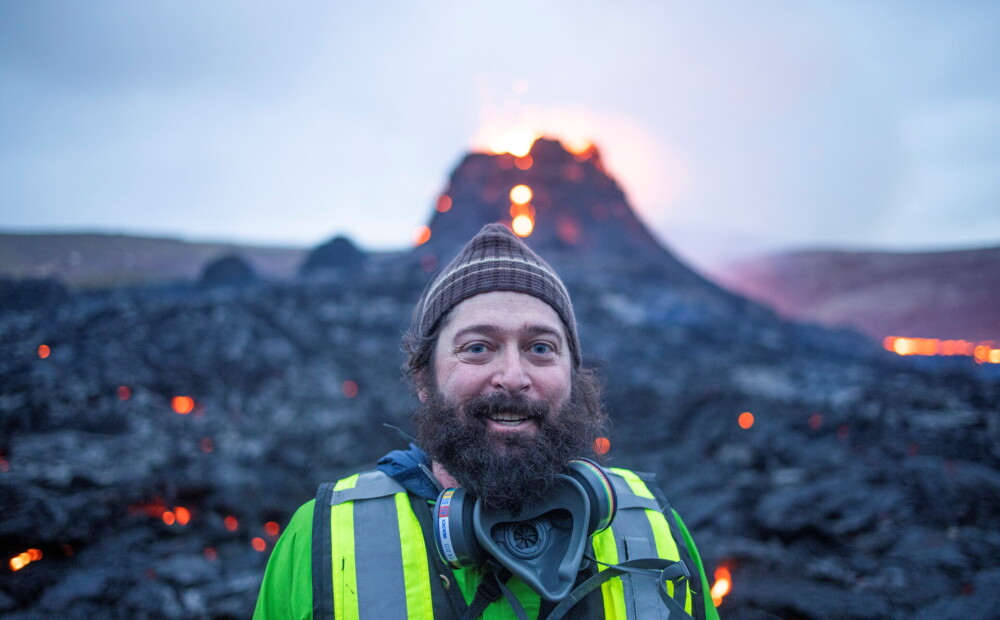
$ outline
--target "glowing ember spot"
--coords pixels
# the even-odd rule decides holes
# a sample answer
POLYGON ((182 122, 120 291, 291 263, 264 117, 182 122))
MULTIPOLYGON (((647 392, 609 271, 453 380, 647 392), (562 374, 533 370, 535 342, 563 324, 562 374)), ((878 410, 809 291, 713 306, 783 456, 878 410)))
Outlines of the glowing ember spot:
POLYGON ((449 211, 452 206, 452 201, 451 197, 446 194, 442 194, 438 199, 436 206, 436 211, 443 213, 449 211))
POLYGON ((124 385, 122 385, 117 388, 117 394, 118 398, 122 401, 127 401, 131 396, 131 391, 129 387, 124 385))
POLYGON ((172 407, 175 412, 179 414, 184 415, 191 413, 194 410, 195 404, 194 400, 190 397, 186 396, 175 396, 172 400, 172 407))
POLYGON ((213 452, 214 448, 214 443, 212 439, 207 437, 203 437, 199 442, 199 447, 202 452, 207 454, 213 452))
POLYGON ((744 429, 748 429, 752 427, 755 420, 754 415, 750 412, 742 412, 738 418, 738 423, 740 427, 744 429))
POLYGON ((183 526, 187 525, 190 521, 191 517, 190 511, 186 508, 181 506, 175 508, 174 512, 176 516, 177 523, 183 526))
POLYGON ((43 556, 42 551, 36 548, 32 548, 27 551, 28 556, 31 561, 38 561, 42 559, 43 556))
POLYGON ((43 344, 38 346, 37 350, 38 358, 45 359, 50 356, 51 352, 51 348, 47 345, 43 344))
POLYGON ((513 219, 511 226, 512 229, 515 234, 521 237, 527 237, 533 232, 534 226, 534 221, 529 215, 519 215, 513 219))
POLYGON ((533 220, 535 215, 535 208, 530 204, 519 204, 513 203, 509 210, 511 218, 515 218, 522 215, 527 216, 533 220))
POLYGON ((563 167, 563 176, 567 181, 578 182, 585 178, 585 174, 582 166, 575 164, 571 164, 563 167))
POLYGON ((974 357, 977 362, 981 363, 987 360, 989 355, 990 347, 981 344, 975 347, 974 352, 974 357))
POLYGON ((165 511, 161 517, 164 523, 168 525, 172 525, 177 521, 176 516, 174 512, 170 511, 165 511))
POLYGON ((230 515, 224 518, 224 525, 227 530, 235 532, 238 528, 238 521, 236 517, 230 515))
POLYGON ((7 474, 10 470, 10 466, 8 461, 4 457, 0 457, 0 471, 7 474))
POLYGON ((413 243, 416 247, 422 245, 428 241, 431 237, 431 229, 425 225, 421 225, 415 229, 412 236, 413 243))
POLYGON ((252 539, 251 544, 254 550, 261 552, 265 551, 267 545, 263 538, 256 537, 252 539))
POLYGON ((211 561, 215 561, 218 557, 218 553, 216 549, 212 547, 206 547, 203 552, 205 558, 211 561))
POLYGON ((594 440, 593 448, 595 453, 599 455, 603 455, 607 453, 610 449, 610 442, 608 438, 604 437, 599 437, 594 440))
POLYGON ((823 421, 823 415, 820 413, 814 413, 810 415, 808 423, 809 427, 814 430, 817 430, 822 427, 823 421))
POLYGON ((732 585, 732 578, 729 569, 724 566, 720 566, 716 570, 714 574, 715 581, 711 588, 711 594, 713 603, 716 607, 720 606, 725 596, 730 592, 732 585))
POLYGON ((264 528, 265 532, 268 536, 275 537, 280 533, 280 527, 278 523, 273 521, 265 523, 264 528))
POLYGON ((529 203, 533 197, 533 191, 526 185, 521 184, 513 187, 510 192, 510 200, 515 204, 523 205, 529 203))
POLYGON ((1000 349, 992 349, 989 354, 988 361, 995 364, 1000 364, 1000 349))
POLYGON ((517 157, 514 162, 516 167, 521 170, 529 170, 533 165, 533 158, 529 155, 522 157, 517 157))
POLYGON ((30 556, 27 552, 23 552, 9 560, 9 566, 12 571, 19 571, 32 562, 30 556))
POLYGON ((342 392, 346 398, 352 399, 356 397, 359 393, 359 389, 358 385, 355 381, 351 380, 347 380, 342 383, 342 392))
POLYGON ((571 153, 578 156, 583 155, 589 156, 593 150, 593 145, 589 140, 577 138, 578 139, 561 139, 560 141, 564 148, 571 153))

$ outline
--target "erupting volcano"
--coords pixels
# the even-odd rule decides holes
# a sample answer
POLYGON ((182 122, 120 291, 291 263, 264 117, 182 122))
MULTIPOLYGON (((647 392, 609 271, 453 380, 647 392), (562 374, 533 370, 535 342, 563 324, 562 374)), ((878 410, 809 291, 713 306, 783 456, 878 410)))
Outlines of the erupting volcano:
POLYGON ((469 153, 455 169, 444 192, 437 198, 431 220, 419 230, 417 252, 424 264, 435 266, 440 258, 451 256, 486 223, 501 221, 557 266, 576 263, 581 254, 632 269, 655 269, 676 285, 710 286, 664 248, 637 216, 620 186, 604 167, 598 149, 591 144, 567 146, 555 139, 539 138, 526 150, 520 146, 516 152, 495 147, 492 153, 469 153))

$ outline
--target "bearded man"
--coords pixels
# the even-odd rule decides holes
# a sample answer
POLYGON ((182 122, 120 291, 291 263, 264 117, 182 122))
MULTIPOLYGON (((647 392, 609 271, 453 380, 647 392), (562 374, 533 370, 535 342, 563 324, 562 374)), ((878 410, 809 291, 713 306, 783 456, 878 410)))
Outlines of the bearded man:
POLYGON ((405 367, 420 403, 416 413, 417 445, 385 455, 374 470, 321 486, 316 498, 297 510, 270 557, 254 618, 488 619, 625 618, 718 618, 698 552, 682 521, 668 505, 651 475, 597 465, 593 446, 606 424, 598 380, 583 366, 576 322, 568 292, 551 267, 501 224, 486 225, 426 288, 414 311, 412 325, 404 337, 405 367))

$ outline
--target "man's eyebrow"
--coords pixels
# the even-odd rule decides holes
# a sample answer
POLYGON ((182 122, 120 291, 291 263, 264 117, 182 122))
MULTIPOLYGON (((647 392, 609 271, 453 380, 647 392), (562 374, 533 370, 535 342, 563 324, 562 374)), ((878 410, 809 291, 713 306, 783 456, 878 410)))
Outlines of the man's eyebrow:
MULTIPOLYGON (((507 330, 501 328, 495 325, 487 324, 480 324, 466 327, 459 330, 454 335, 453 340, 456 340, 471 333, 477 334, 481 334, 485 336, 498 339, 506 335, 507 330)), ((564 338, 561 331, 546 325, 533 324, 524 326, 518 333, 524 333, 530 336, 543 335, 553 336, 558 339, 561 345, 564 338)))

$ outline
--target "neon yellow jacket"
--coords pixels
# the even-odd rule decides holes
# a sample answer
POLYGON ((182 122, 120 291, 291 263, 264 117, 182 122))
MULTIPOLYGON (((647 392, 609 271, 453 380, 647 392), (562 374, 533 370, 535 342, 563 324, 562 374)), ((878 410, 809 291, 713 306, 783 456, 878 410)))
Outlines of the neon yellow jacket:
MULTIPOLYGON (((360 497, 331 506, 329 529, 315 529, 315 499, 299 508, 274 548, 266 570, 254 615, 255 620, 313 618, 314 604, 313 593, 314 531, 325 537, 330 532, 330 557, 321 559, 333 566, 333 612, 337 619, 380 618, 406 618, 420 620, 455 616, 442 602, 445 590, 457 585, 467 605, 471 602, 483 574, 478 568, 449 569, 438 560, 433 541, 427 541, 417 513, 426 502, 397 487, 377 495, 384 508, 376 509, 372 499, 360 497), (396 543, 374 545, 395 550, 395 559, 374 559, 365 552, 367 537, 375 537, 383 544, 387 538, 396 543), (363 532, 355 526, 364 522, 363 532)), ((593 552, 598 561, 612 565, 629 558, 654 556, 674 560, 686 559, 693 578, 685 594, 684 610, 698 619, 718 620, 701 559, 688 531, 676 513, 667 507, 652 481, 628 470, 611 468, 609 472, 619 496, 619 514, 610 528, 592 536, 593 552), (636 536, 636 524, 653 535, 636 536), (664 513, 673 517, 674 531, 664 513)), ((646 616, 637 608, 653 604, 654 586, 632 583, 630 576, 612 578, 600 587, 600 601, 596 592, 587 597, 605 619, 622 620, 646 616)), ((506 583, 532 620, 537 618, 542 605, 541 597, 515 576, 506 583)), ((485 620, 517 620, 508 602, 502 597, 488 606, 481 617, 485 620)), ((359 486, 358 478, 382 472, 370 472, 345 478, 334 485, 334 492, 350 492, 359 486)), ((668 591, 673 595, 673 584, 667 583, 668 591)))

